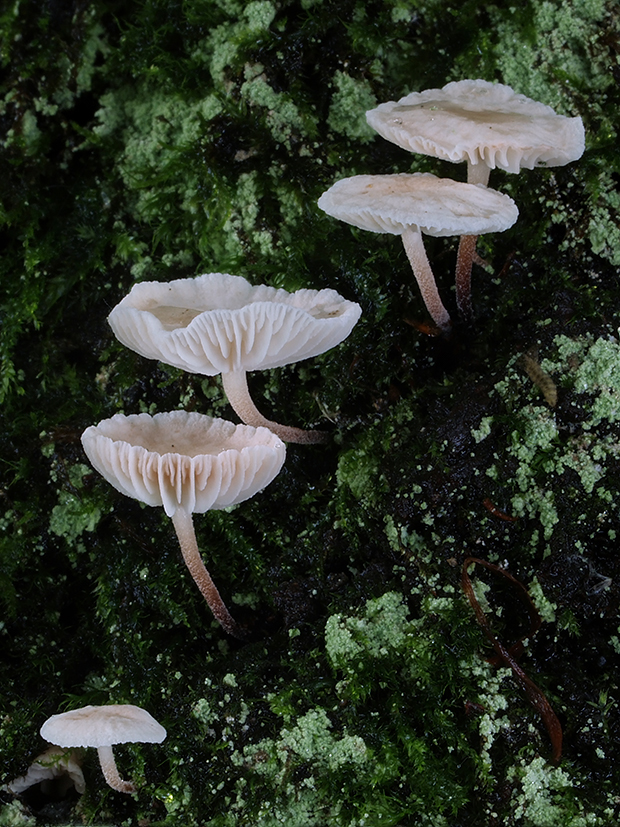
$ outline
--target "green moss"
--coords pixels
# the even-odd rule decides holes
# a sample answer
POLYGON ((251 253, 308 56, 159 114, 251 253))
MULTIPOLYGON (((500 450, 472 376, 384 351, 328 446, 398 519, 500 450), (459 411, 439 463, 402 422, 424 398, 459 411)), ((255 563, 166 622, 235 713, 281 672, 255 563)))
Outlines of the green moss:
POLYGON ((243 99, 247 101, 250 107, 260 107, 264 112, 265 122, 273 138, 277 144, 284 144, 290 151, 294 137, 312 137, 317 132, 314 118, 302 114, 292 99, 288 94, 274 90, 269 83, 265 74, 263 64, 246 65, 244 72, 245 80, 241 87, 240 92, 243 99))
POLYGON ((82 464, 78 464, 68 469, 67 476, 70 490, 60 490, 58 495, 59 503, 52 508, 49 523, 49 530, 54 534, 60 537, 64 537, 71 546, 85 532, 93 532, 96 528, 105 511, 102 504, 96 504, 91 498, 84 498, 83 494, 84 484, 83 480, 86 475, 90 476, 92 472, 91 468, 82 464))

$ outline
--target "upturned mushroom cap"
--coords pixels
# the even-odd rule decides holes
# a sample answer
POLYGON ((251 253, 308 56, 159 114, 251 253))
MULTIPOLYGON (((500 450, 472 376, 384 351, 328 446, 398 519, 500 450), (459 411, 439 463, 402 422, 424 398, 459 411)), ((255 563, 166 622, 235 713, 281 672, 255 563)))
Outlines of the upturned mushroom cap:
POLYGON ((248 499, 272 481, 283 465, 286 451, 284 443, 268 429, 236 424, 193 412, 174 411, 154 415, 142 414, 127 416, 119 414, 86 429, 82 436, 83 447, 93 465, 109 483, 122 493, 152 506, 162 506, 171 518, 179 508, 189 513, 201 513, 211 509, 220 509, 248 499))
POLYGON ((166 738, 166 731, 148 712, 141 708, 130 704, 114 704, 105 706, 89 706, 51 716, 42 726, 40 732, 41 736, 51 743, 63 747, 96 747, 111 746, 122 743, 160 743, 166 738))
POLYGON ((585 145, 583 122, 580 117, 567 117, 556 114, 552 108, 517 93, 508 86, 478 79, 453 82, 441 88, 412 93, 398 100, 384 103, 366 113, 368 123, 383 137, 405 149, 454 162, 467 161, 472 165, 485 164, 491 169, 498 168, 517 174, 521 168, 563 165, 582 157, 585 145))
POLYGON ((53 790, 64 794, 72 785, 79 794, 83 794, 86 788, 84 776, 81 767, 80 751, 56 746, 51 746, 41 754, 36 757, 28 769, 25 775, 16 778, 0 789, 7 790, 16 795, 21 793, 33 786, 40 784, 43 791, 47 793, 53 783, 53 790))
POLYGON ((346 300, 332 289, 315 290, 303 289, 292 293, 264 285, 254 286, 242 277, 210 272, 195 278, 180 279, 166 283, 144 282, 135 285, 130 292, 112 311, 108 320, 117 338, 124 344, 147 358, 152 358, 194 373, 209 375, 243 370, 249 371, 273 368, 311 357, 330 349, 348 336, 361 314, 360 305, 346 300))
POLYGON ((450 179, 443 179, 429 173, 401 174, 387 175, 358 175, 338 181, 319 198, 318 206, 330 215, 365 230, 402 235, 406 229, 415 226, 423 233, 433 236, 474 235, 505 230, 514 224, 518 216, 518 208, 510 197, 483 186, 456 182, 450 179))

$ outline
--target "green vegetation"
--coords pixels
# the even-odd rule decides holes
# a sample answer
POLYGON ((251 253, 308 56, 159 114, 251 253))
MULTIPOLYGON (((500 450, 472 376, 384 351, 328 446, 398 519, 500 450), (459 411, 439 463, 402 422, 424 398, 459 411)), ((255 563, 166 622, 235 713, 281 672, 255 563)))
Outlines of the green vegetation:
MULTIPOLYGON (((435 0, 171 0, 89 0, 80 4, 18 0, 0 9, 0 515, 0 784, 22 775, 44 747, 37 730, 49 714, 86 704, 130 702, 147 708, 169 731, 164 744, 118 747, 119 769, 141 785, 134 797, 107 788, 92 749, 84 756, 85 795, 0 791, 0 825, 94 824, 174 827, 425 827, 607 827, 620 823, 618 668, 620 427, 618 65, 619 17, 612 0, 535 0, 522 4, 435 0), (113 414, 186 408, 234 419, 217 378, 194 376, 142 358, 119 345, 106 324, 106 315, 137 280, 182 278, 213 270, 289 289, 331 287, 361 304, 364 314, 347 342, 316 359, 249 377, 260 409, 279 422, 331 430, 329 446, 289 446, 285 469, 265 491, 238 507, 195 517, 199 546, 233 614, 252 631, 248 643, 225 639, 183 566, 170 522, 161 511, 120 496, 88 466, 79 439, 85 427, 113 414), (427 171, 464 180, 465 168, 405 152, 372 134, 362 114, 376 103, 466 77, 493 79, 585 121, 588 148, 580 162, 562 168, 491 175, 491 185, 513 196, 521 213, 513 229, 478 241, 486 266, 473 270, 474 327, 458 323, 451 338, 428 337, 421 326, 428 318, 396 239, 357 231, 320 213, 315 200, 339 177, 361 173, 427 171), (506 667, 496 663, 460 586, 462 563, 470 555, 502 565, 528 587, 545 622, 518 662, 545 693, 563 725, 563 760, 554 767, 545 726, 506 667), (552 408, 521 366, 527 352, 559 389, 552 408)), ((508 645, 524 634, 525 610, 506 585, 477 566, 474 589, 496 635, 508 645)), ((443 298, 456 318, 453 279, 456 239, 426 239, 443 298)))

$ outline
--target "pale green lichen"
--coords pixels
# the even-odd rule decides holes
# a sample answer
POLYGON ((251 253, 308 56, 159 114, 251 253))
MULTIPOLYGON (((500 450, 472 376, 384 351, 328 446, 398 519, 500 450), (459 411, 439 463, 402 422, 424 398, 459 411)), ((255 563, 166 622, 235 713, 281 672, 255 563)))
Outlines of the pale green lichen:
POLYGON ((599 176, 598 185, 598 196, 595 204, 591 208, 588 226, 588 236, 593 252, 606 259, 614 266, 620 266, 620 196, 611 170, 602 170, 599 176))
POLYGON ((479 427, 472 429, 471 433, 476 443, 483 441, 491 432, 491 425, 493 421, 493 416, 485 416, 480 421, 479 427))
MULTIPOLYGON (((219 113, 221 105, 216 97, 210 93, 200 100, 188 101, 178 94, 142 88, 124 87, 101 97, 102 106, 97 113, 99 124, 93 131, 101 137, 108 137, 120 132, 124 143, 124 149, 118 160, 118 166, 127 188, 136 191, 135 212, 140 218, 149 219, 160 207, 154 200, 151 186, 143 186, 143 182, 153 175, 159 174, 174 161, 182 149, 198 142, 204 130, 205 123, 219 113)), ((187 212, 192 212, 195 199, 191 196, 198 191, 198 180, 195 173, 186 169, 186 174, 168 185, 171 196, 176 192, 178 201, 187 212)))
POLYGON ((262 254, 269 254, 273 252, 273 240, 270 232, 256 228, 260 206, 260 193, 257 172, 243 173, 239 176, 235 202, 223 227, 226 237, 227 250, 231 254, 241 254, 243 250, 243 238, 247 237, 258 246, 262 254))
POLYGON ((475 678, 478 688, 478 694, 477 701, 484 710, 479 720, 478 727, 480 739, 480 754, 483 764, 483 769, 488 778, 492 773, 493 765, 491 750, 498 734, 504 730, 509 730, 511 725, 510 716, 505 713, 508 708, 508 701, 505 687, 509 685, 513 673, 508 667, 497 669, 479 658, 472 661, 462 661, 460 667, 465 673, 475 678))
POLYGON ((37 819, 29 812, 24 804, 18 799, 0 807, 0 827, 34 827, 37 823, 37 819))
POLYGON ((376 658, 384 657, 390 652, 400 648, 413 627, 407 619, 408 611, 402 600, 402 595, 389 591, 381 597, 367 602, 364 617, 345 617, 339 614, 331 615, 326 624, 325 633, 326 651, 333 665, 344 670, 354 668, 355 659, 364 651, 376 658))
MULTIPOLYGON (((515 490, 511 500, 511 510, 517 516, 538 517, 543 527, 545 539, 549 540, 559 519, 556 500, 557 482, 569 470, 575 474, 584 493, 595 494, 604 501, 609 501, 609 494, 601 485, 607 473, 607 462, 620 456, 620 444, 614 434, 600 434, 597 427, 603 423, 615 424, 620 418, 620 345, 615 338, 583 336, 575 339, 560 335, 555 337, 553 344, 555 357, 548 356, 540 362, 542 369, 557 376, 561 393, 568 388, 589 412, 588 418, 580 422, 582 432, 569 435, 560 432, 554 409, 524 400, 524 390, 528 397, 535 391, 527 387, 513 360, 507 370, 507 377, 496 384, 495 389, 515 418, 516 425, 507 439, 506 456, 517 461, 512 479, 515 490)), ((487 416, 471 434, 477 442, 493 428, 495 419, 487 416)), ((493 479, 501 478, 501 466, 496 463, 485 471, 493 479)))
MULTIPOLYGON (((272 796, 264 801, 254 822, 259 827, 274 827, 280 825, 303 827, 318 827, 336 816, 341 806, 338 801, 326 802, 317 789, 315 775, 346 770, 358 773, 368 759, 368 751, 362 737, 344 732, 340 737, 332 731, 332 723, 323 708, 314 708, 299 717, 293 726, 282 727, 277 737, 263 740, 255 744, 245 746, 242 751, 235 751, 231 756, 232 764, 250 770, 268 779, 272 796), (302 783, 292 783, 290 779, 291 767, 300 762, 306 767, 302 783)), ((236 812, 243 812, 247 779, 243 777, 237 784, 237 799, 231 804, 231 812, 235 814, 230 823, 238 824, 236 812)))
POLYGON ((256 33, 269 28, 276 14, 276 8, 273 3, 263 0, 253 0, 253 2, 247 3, 244 8, 244 12, 250 31, 256 33))
POLYGON ((82 464, 77 464, 68 469, 67 474, 72 490, 64 488, 58 492, 58 504, 52 508, 49 523, 49 529, 52 533, 64 538, 72 545, 84 532, 94 532, 105 510, 88 499, 84 499, 79 493, 83 488, 83 477, 92 473, 92 468, 82 464))
POLYGON ((378 470, 377 459, 363 448, 356 448, 341 454, 338 461, 337 476, 338 484, 347 486, 358 500, 366 500, 372 503, 376 498, 376 477, 378 470))
POLYGON ((358 80, 339 70, 334 74, 333 85, 335 90, 332 96, 327 122, 329 126, 333 131, 362 142, 372 141, 376 134, 366 121, 365 112, 370 109, 375 107, 377 102, 370 85, 367 80, 358 80))
POLYGON ((271 2, 257 0, 248 4, 226 3, 219 4, 224 12, 234 19, 222 23, 212 29, 207 37, 196 45, 192 53, 192 59, 207 64, 216 89, 224 92, 228 91, 227 70, 234 64, 243 42, 253 40, 263 31, 267 30, 273 21, 277 10, 271 2))
POLYGON ((557 827, 561 825, 568 827, 602 827, 606 823, 598 816, 584 811, 583 805, 578 804, 574 796, 565 797, 566 791, 573 789, 575 785, 569 774, 561 768, 552 767, 542 757, 538 756, 529 761, 522 759, 509 771, 509 777, 517 781, 519 785, 518 792, 513 795, 514 814, 516 819, 531 827, 557 827), (575 808, 581 812, 575 813, 575 808))
POLYGON ((574 372, 574 389, 577 393, 588 394, 595 394, 592 404, 592 416, 583 426, 588 429, 594 427, 604 421, 615 424, 620 418, 620 345, 616 339, 602 337, 594 340, 588 337, 581 339, 581 349, 576 351, 566 340, 567 336, 556 337, 556 344, 561 350, 563 345, 578 359, 579 363, 574 372))
POLYGON ((528 593, 542 620, 548 623, 555 623, 556 617, 557 604, 549 600, 545 595, 538 579, 535 576, 528 586, 528 593))
POLYGON ((503 81, 521 93, 547 104, 563 114, 569 114, 570 98, 573 89, 585 88, 603 104, 606 92, 614 83, 607 64, 606 51, 594 49, 600 35, 600 24, 608 13, 606 0, 569 0, 559 5, 553 2, 541 2, 533 5, 529 40, 522 37, 516 38, 514 25, 510 18, 494 9, 488 9, 494 20, 494 31, 497 38, 495 55, 503 81), (558 84, 558 76, 570 78, 572 83, 558 84))
POLYGON ((200 698, 194 705, 191 712, 194 717, 206 728, 208 728, 219 719, 220 713, 216 710, 213 707, 207 698, 200 698))
POLYGON ((264 112, 265 120, 275 141, 283 144, 290 150, 293 136, 310 137, 316 133, 316 121, 308 115, 302 115, 299 109, 289 94, 285 92, 277 92, 270 84, 264 72, 264 67, 260 64, 246 65, 244 73, 245 81, 241 86, 240 93, 243 99, 247 101, 250 106, 261 108, 264 112))
POLYGON ((286 765, 286 755, 289 751, 305 760, 323 763, 332 771, 346 764, 353 765, 363 764, 367 757, 366 745, 361 737, 346 734, 339 738, 331 732, 332 726, 331 722, 322 708, 311 710, 296 721, 296 725, 290 729, 282 728, 276 749, 284 756, 282 763, 286 765))

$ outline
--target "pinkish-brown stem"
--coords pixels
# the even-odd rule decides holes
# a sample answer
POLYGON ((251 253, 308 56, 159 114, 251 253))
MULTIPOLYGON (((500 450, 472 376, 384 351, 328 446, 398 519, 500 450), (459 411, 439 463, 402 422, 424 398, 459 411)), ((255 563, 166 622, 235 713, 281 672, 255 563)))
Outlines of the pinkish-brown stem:
POLYGON ((244 634, 230 614, 202 560, 198 547, 191 513, 182 508, 178 508, 173 515, 172 519, 180 545, 183 557, 189 571, 217 620, 225 631, 233 637, 244 639, 244 634))
POLYGON ((123 780, 119 774, 111 746, 106 745, 97 747, 100 763, 103 774, 108 785, 119 792, 130 794, 136 791, 135 785, 131 782, 123 780))
POLYGON ((444 332, 448 332, 451 328, 451 320, 449 314, 441 300, 423 243, 422 234, 418 227, 410 226, 402 233, 401 238, 426 307, 436 325, 444 332))
POLYGON ((244 370, 222 373, 223 388, 232 407, 243 422, 254 427, 264 427, 269 429, 285 442, 308 444, 313 443, 322 443, 328 440, 328 433, 320 431, 309 431, 294 427, 282 425, 266 418, 259 412, 250 396, 247 381, 247 375, 244 370))
POLYGON ((477 241, 478 236, 469 235, 460 237, 457 259, 455 276, 456 290, 456 298, 457 306, 462 317, 468 320, 472 318, 473 312, 471 296, 471 276, 477 241))
MULTIPOLYGON (((467 236, 461 236, 458 249, 455 276, 457 306, 461 315, 468 320, 472 318, 473 312, 471 296, 471 274, 476 252, 476 245, 478 236, 471 235, 467 236)), ((481 184, 487 187, 491 168, 483 161, 474 165, 468 161, 467 184, 481 184)))

